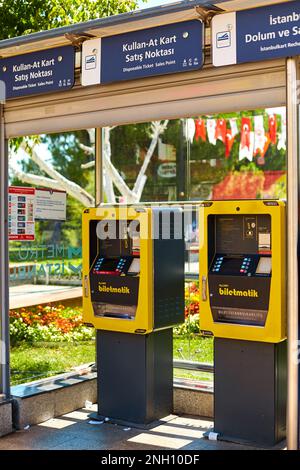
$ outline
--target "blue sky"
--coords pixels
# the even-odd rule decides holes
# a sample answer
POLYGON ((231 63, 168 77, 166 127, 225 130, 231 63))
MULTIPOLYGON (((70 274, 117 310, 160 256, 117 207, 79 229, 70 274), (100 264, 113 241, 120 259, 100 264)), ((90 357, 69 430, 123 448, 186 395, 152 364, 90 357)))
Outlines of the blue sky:
POLYGON ((140 0, 139 0, 139 4, 140 8, 148 8, 164 4, 173 3, 177 0, 149 0, 145 3, 140 0))

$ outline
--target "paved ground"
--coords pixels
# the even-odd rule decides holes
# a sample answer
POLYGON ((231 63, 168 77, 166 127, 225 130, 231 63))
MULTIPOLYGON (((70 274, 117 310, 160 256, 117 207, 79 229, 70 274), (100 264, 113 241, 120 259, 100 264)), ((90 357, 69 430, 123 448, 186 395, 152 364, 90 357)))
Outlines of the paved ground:
POLYGON ((82 287, 64 286, 23 284, 25 285, 14 286, 10 287, 10 309, 13 309, 54 302, 62 302, 65 300, 73 299, 82 297, 82 287))
POLYGON ((159 450, 168 449, 175 450, 254 450, 254 448, 218 441, 214 442, 203 439, 203 434, 212 427, 212 422, 188 416, 180 417, 176 416, 162 422, 150 430, 145 431, 107 423, 101 424, 89 424, 91 409, 85 408, 35 426, 26 430, 20 431, 0 439, 0 450, 42 450, 46 449, 53 450, 138 450, 159 450))

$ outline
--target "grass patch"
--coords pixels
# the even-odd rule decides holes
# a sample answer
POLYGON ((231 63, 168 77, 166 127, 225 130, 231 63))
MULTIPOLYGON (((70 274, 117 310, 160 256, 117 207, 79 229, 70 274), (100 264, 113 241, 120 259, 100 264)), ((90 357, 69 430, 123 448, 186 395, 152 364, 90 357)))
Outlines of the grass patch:
POLYGON ((20 384, 70 371, 82 364, 91 363, 95 362, 95 341, 87 341, 78 343, 41 343, 31 344, 23 343, 11 348, 11 381, 12 385, 20 384))
MULTIPOLYGON (((179 338, 174 337, 173 344, 174 359, 178 359, 213 364, 213 338, 204 338, 200 336, 194 336, 190 338, 179 338)), ((174 369, 174 377, 179 378, 210 382, 213 380, 213 375, 209 373, 193 371, 178 369, 174 369)))
MULTIPOLYGON (((95 341, 82 341, 84 342, 56 343, 36 343, 30 344, 23 342, 11 348, 11 379, 12 385, 28 382, 70 371, 82 364, 91 363, 95 362, 95 341)), ((213 363, 213 339, 198 336, 190 338, 174 338, 174 358, 199 362, 213 363)), ((174 376, 180 378, 186 378, 204 381, 212 381, 212 374, 174 369, 174 376)))
POLYGON ((200 336, 195 336, 190 338, 181 338, 175 337, 173 342, 174 356, 175 359, 179 359, 213 364, 213 338, 204 338, 200 336))

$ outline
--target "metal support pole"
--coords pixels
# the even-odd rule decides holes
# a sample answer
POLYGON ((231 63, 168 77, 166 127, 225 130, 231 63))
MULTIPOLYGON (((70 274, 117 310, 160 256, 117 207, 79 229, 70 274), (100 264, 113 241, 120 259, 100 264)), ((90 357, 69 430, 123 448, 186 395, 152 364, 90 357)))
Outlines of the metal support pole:
POLYGON ((177 198, 180 202, 186 200, 186 152, 185 135, 186 119, 180 119, 180 137, 179 152, 177 155, 177 198))
POLYGON ((103 176, 102 153, 102 128, 96 128, 95 133, 96 131, 95 146, 95 194, 96 208, 103 202, 103 176))
MULTIPOLYGON (((95 203, 96 207, 99 207, 103 201, 103 174, 102 151, 102 128, 96 128, 95 131, 96 135, 95 136, 95 203)), ((94 371, 97 371, 97 354, 98 346, 97 348, 98 335, 96 335, 96 348, 95 353, 96 355, 95 360, 95 364, 93 368, 94 371)))
POLYGON ((298 140, 299 128, 297 93, 297 88, 299 76, 298 67, 298 58, 287 58, 287 126, 288 132, 287 139, 288 143, 287 166, 287 248, 287 320, 288 342, 288 383, 287 406, 287 446, 289 450, 298 450, 298 444, 298 364, 297 355, 299 336, 298 331, 298 231, 299 215, 298 217, 299 196, 298 154, 299 150, 298 140))
POLYGON ((4 113, 3 104, 0 104, 0 310, 0 338, 1 342, 0 355, 0 394, 6 398, 10 398, 10 379, 9 356, 9 281, 8 268, 9 264, 8 257, 8 196, 8 161, 7 142, 5 138, 4 113))

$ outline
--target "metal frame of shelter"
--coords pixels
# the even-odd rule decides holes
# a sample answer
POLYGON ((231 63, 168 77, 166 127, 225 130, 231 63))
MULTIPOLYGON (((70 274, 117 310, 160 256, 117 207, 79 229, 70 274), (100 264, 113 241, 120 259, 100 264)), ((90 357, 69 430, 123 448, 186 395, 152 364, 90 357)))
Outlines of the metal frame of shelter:
POLYGON ((5 399, 10 397, 9 349, 9 298, 8 223, 8 140, 13 137, 55 132, 61 132, 92 127, 96 128, 96 200, 99 205, 102 200, 101 127, 148 121, 156 119, 186 117, 199 114, 210 114, 266 107, 287 106, 288 124, 288 184, 287 247, 288 265, 287 276, 288 320, 288 447, 295 450, 298 446, 298 363, 295 359, 295 350, 298 346, 298 233, 299 183, 298 171, 299 135, 299 108, 297 100, 297 83, 299 79, 299 65, 297 57, 224 67, 214 68, 211 63, 209 21, 213 15, 225 10, 237 10, 267 4, 279 3, 278 1, 230 0, 208 2, 204 0, 185 0, 168 6, 152 8, 33 34, 26 36, 0 41, 0 56, 3 58, 64 45, 73 44, 76 48, 75 86, 68 91, 12 99, 0 105, 0 305, 1 309, 0 326, 0 395, 5 399), (82 87, 80 83, 80 58, 82 42, 90 38, 103 37, 198 18, 205 22, 205 64, 201 70, 111 84, 82 87))

